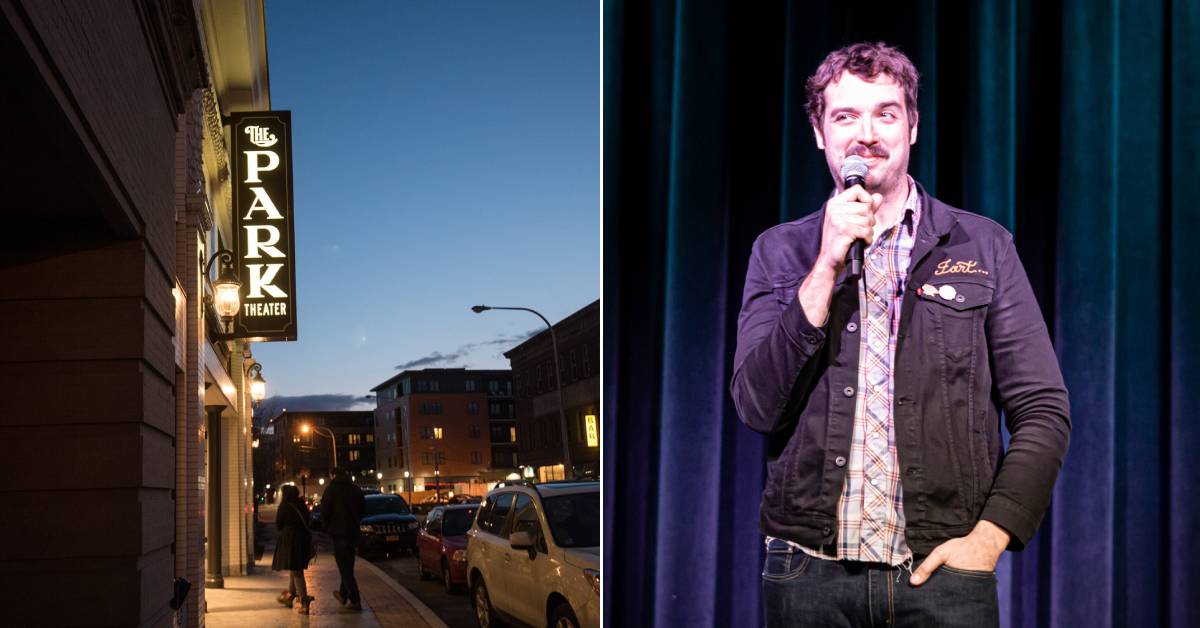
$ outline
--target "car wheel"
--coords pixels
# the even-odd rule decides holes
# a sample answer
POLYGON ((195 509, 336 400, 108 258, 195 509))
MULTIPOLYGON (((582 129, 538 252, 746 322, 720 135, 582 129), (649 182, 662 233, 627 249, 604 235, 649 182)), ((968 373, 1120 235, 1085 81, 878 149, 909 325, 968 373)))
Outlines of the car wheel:
POLYGON ((449 568, 446 560, 443 556, 441 563, 441 574, 443 583, 447 593, 453 593, 455 588, 452 582, 449 568))
POLYGON ((425 569, 422 561, 419 555, 416 555, 416 558, 418 566, 418 572, 420 580, 428 580, 431 578, 431 574, 425 569))
POLYGON ((553 628, 579 628, 579 623, 568 602, 562 601, 554 609, 552 615, 552 624, 553 628))
POLYGON ((484 581, 481 576, 476 582, 473 589, 472 603, 479 628, 497 628, 503 625, 495 615, 495 610, 490 606, 490 601, 484 581))

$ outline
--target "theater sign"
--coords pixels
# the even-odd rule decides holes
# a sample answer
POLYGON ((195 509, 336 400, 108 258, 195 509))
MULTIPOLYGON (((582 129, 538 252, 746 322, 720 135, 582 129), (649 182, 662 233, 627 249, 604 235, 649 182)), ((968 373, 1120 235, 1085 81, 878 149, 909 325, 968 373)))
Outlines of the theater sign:
POLYGON ((232 337, 262 340, 295 340, 297 335, 294 229, 290 111, 233 113, 230 117, 233 159, 232 175, 234 180, 232 189, 234 235, 241 288, 241 308, 234 322, 232 337))

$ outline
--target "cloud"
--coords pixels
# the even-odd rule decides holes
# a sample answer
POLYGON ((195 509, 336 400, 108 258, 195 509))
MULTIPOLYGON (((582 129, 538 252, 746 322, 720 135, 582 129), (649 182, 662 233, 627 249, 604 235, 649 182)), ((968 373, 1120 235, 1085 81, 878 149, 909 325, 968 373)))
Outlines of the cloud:
POLYGON ((446 365, 462 359, 474 350, 479 348, 499 345, 503 346, 514 347, 542 330, 537 328, 523 333, 507 335, 502 335, 490 340, 464 344, 451 353, 444 354, 439 351, 434 351, 428 355, 397 365, 395 369, 401 371, 417 367, 425 367, 439 365, 446 365))
POLYGON ((361 410, 372 409, 374 405, 374 397, 370 395, 332 394, 316 394, 296 396, 272 396, 264 399, 253 413, 257 424, 277 415, 285 409, 293 411, 318 411, 361 410))
POLYGON ((396 366, 396 370, 403 370, 421 366, 428 366, 452 362, 461 358, 465 355, 465 350, 461 348, 457 351, 450 354, 445 354, 435 351, 428 355, 396 366))

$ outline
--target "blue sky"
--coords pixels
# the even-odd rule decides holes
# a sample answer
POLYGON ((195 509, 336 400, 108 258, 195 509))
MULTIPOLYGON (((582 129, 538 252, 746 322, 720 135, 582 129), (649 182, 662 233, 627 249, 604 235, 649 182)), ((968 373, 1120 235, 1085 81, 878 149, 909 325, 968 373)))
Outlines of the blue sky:
POLYGON ((501 353, 542 325, 534 315, 518 312, 471 313, 469 306, 480 304, 534 307, 554 323, 599 297, 599 3, 565 1, 455 2, 304 2, 269 0, 266 5, 272 108, 292 110, 299 341, 255 344, 271 396, 310 397, 310 406, 338 395, 360 396, 396 373, 399 365, 482 368, 509 368, 501 353))

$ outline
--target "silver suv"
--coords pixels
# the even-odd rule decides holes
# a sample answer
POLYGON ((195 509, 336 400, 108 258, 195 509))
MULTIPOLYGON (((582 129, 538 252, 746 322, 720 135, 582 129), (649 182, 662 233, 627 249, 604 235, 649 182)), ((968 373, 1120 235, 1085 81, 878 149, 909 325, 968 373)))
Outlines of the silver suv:
POLYGON ((599 626, 600 556, 600 486, 594 481, 502 485, 488 494, 468 535, 467 568, 472 605, 480 628, 491 628, 503 621, 556 628, 591 628, 599 626))

